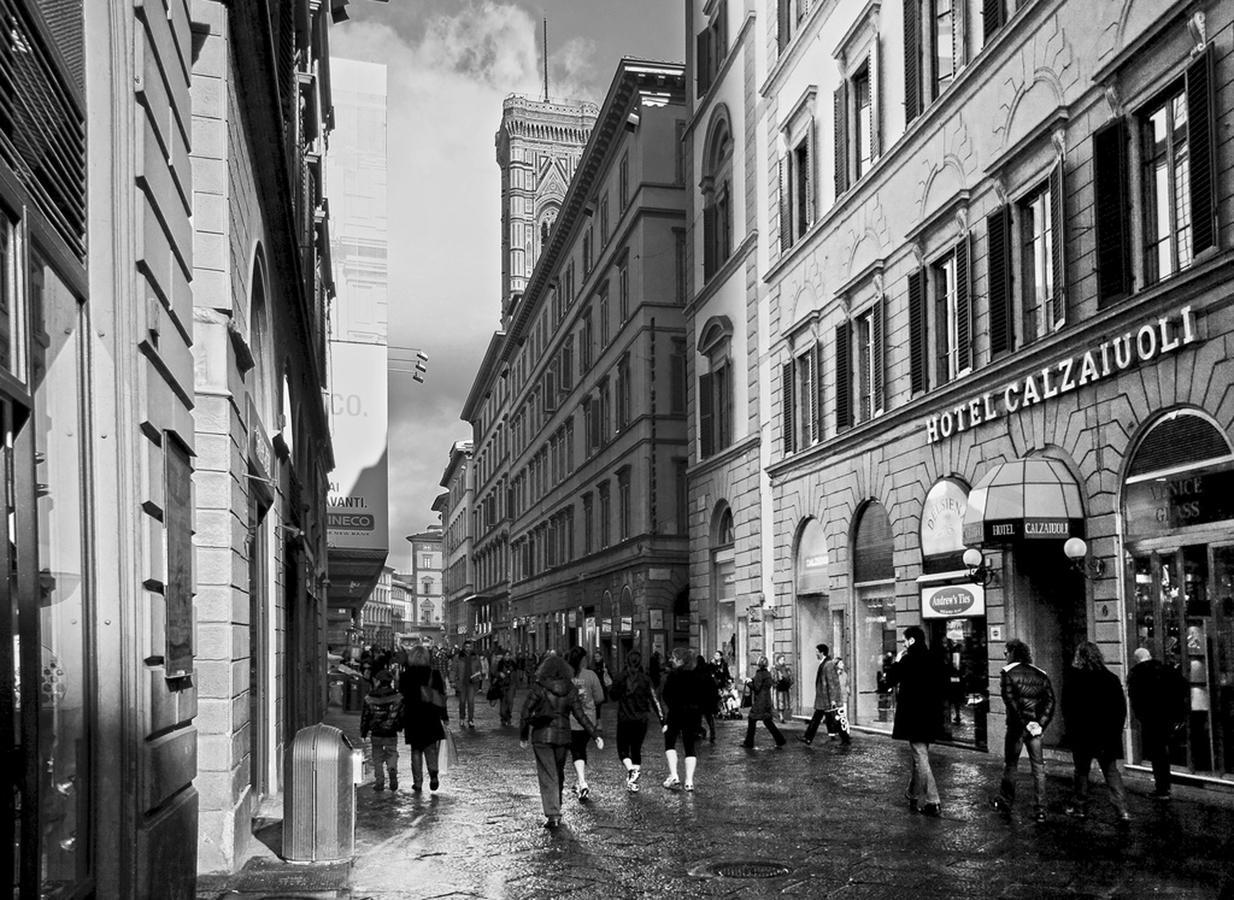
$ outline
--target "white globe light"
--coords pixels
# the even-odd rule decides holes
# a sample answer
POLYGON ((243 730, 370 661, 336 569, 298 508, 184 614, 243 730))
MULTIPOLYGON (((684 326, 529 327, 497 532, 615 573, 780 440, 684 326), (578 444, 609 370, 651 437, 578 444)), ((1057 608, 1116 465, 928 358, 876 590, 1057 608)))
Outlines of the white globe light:
POLYGON ((963 562, 966 567, 974 569, 980 567, 984 561, 983 555, 979 549, 970 547, 966 549, 963 555, 963 562))
POLYGON ((1083 559, 1087 554, 1088 550, 1086 542, 1082 538, 1076 537, 1071 537, 1065 543, 1063 548, 1065 556, 1070 560, 1076 560, 1083 559))

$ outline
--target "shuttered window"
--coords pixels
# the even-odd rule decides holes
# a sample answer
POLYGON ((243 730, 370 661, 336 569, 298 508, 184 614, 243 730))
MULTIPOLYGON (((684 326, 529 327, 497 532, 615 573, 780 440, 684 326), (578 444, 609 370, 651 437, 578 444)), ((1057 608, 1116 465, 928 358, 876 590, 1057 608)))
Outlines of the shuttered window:
POLYGON ((956 299, 954 312, 955 318, 955 344, 953 351, 955 366, 953 377, 972 369, 974 360, 973 355, 972 326, 973 322, 970 283, 970 237, 965 233, 956 246, 955 255, 956 299))
POLYGON ((1190 156, 1189 186, 1192 226, 1192 250, 1195 255, 1217 246, 1216 156, 1215 149, 1215 103, 1213 61, 1213 52, 1211 44, 1191 62, 1186 72, 1186 87, 1188 114, 1188 137, 1190 156))
POLYGON ((841 82, 834 95, 834 153, 835 185, 837 198, 848 189, 849 183, 848 100, 847 82, 841 82))
POLYGON ((1066 320, 1067 295, 1065 257, 1065 225, 1066 221, 1065 200, 1064 165, 1063 159, 1059 159, 1051 171, 1048 182, 1051 214, 1050 233, 1051 246, 1052 290, 1049 327, 1053 330, 1064 324, 1066 320))
POLYGON ((904 8, 905 88, 905 104, 906 124, 910 123, 922 112, 922 102, 921 7, 920 0, 905 0, 904 8))
POLYGON ((1103 308, 1126 297, 1131 292, 1128 168, 1128 136, 1125 119, 1119 118, 1095 132, 1093 139, 1093 177, 1095 200, 1095 226, 1098 298, 1099 307, 1103 308))
POLYGON ((929 388, 928 367, 928 342, 924 268, 909 274, 907 281, 910 330, 910 389, 913 394, 925 391, 929 388))
POLYGON ((785 455, 794 453, 796 449, 795 420, 796 416, 794 362, 784 363, 782 370, 782 387, 783 399, 782 416, 783 446, 785 455))
POLYGON ((998 357, 1014 348, 1012 278, 1012 218, 1010 205, 1003 205, 986 218, 988 281, 989 324, 991 358, 998 357))
POLYGON ((985 44, 989 44, 993 37, 1001 28, 1005 22, 1005 6, 1006 0, 983 0, 983 35, 985 44))
POLYGON ((835 328, 835 344, 836 424, 837 430, 848 429, 852 424, 852 361, 850 324, 845 322, 835 328))
POLYGON ((711 34, 709 30, 704 30, 696 36, 697 95, 701 97, 710 89, 712 73, 711 49, 711 34))

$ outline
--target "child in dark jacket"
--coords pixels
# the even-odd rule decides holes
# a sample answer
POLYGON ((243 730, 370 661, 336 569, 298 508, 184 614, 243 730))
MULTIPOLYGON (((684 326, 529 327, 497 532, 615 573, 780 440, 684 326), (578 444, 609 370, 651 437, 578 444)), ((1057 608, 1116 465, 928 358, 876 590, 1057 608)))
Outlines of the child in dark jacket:
POLYGON ((362 708, 360 728, 361 739, 371 736, 372 759, 374 768, 374 789, 379 792, 385 790, 385 775, 388 768, 390 790, 398 790, 397 764, 398 760, 397 742, 403 719, 403 697, 393 686, 393 674, 387 669, 382 669, 376 676, 377 685, 366 697, 362 708))

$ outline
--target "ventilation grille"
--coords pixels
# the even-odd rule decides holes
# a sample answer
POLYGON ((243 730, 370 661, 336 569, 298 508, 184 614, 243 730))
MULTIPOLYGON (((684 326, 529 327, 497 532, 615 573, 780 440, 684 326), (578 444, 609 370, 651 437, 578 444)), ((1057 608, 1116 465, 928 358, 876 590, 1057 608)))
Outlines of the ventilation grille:
POLYGON ((1155 426, 1147 435, 1136 452, 1128 477, 1177 468, 1227 456, 1231 452, 1227 441, 1217 428, 1205 419, 1193 414, 1182 413, 1166 419, 1155 426))
MULTIPOLYGON (((30 20, 24 4, 16 0, 0 0, 0 137, 0 160, 9 167, 29 192, 32 204, 43 214, 79 260, 85 262, 85 131, 83 114, 66 81, 59 59, 43 42, 43 32, 30 20)), ((77 20, 72 17, 73 2, 43 3, 53 14, 57 40, 64 40, 67 58, 80 60, 80 7, 77 3, 77 20)))

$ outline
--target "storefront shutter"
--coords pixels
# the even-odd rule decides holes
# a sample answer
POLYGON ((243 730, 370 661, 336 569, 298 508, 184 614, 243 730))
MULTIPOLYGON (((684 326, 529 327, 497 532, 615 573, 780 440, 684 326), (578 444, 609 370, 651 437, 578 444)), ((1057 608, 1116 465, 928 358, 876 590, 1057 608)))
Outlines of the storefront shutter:
POLYGON ((697 93, 700 97, 706 94, 710 87, 711 81, 711 60, 710 31, 704 30, 697 35, 696 44, 697 93))
POLYGON ((911 123, 921 112, 921 52, 920 41, 921 37, 920 6, 919 0, 906 0, 904 4, 905 85, 905 102, 906 124, 911 123))
POLYGON ((1007 0, 983 0, 983 35, 985 44, 989 44, 993 37, 1004 23, 1004 5, 1007 0))
POLYGON ((956 305, 957 325, 956 368, 957 372, 972 368, 974 360, 972 334, 972 310, 970 284, 969 248, 970 238, 966 232, 960 239, 955 251, 957 301, 956 305))
POLYGON ((1120 117, 1094 133, 1093 140, 1096 252, 1099 308, 1103 308, 1126 297, 1131 290, 1128 176, 1128 130, 1125 120, 1120 117))
POLYGON ((910 389, 912 393, 924 392, 928 388, 927 365, 927 351, 925 279, 925 269, 920 269, 908 275, 908 303, 910 322, 910 389))
POLYGON ((1188 66, 1186 74, 1186 89, 1188 112, 1189 173, 1192 226, 1192 250, 1194 256, 1216 245, 1217 229, 1214 137, 1213 54, 1211 46, 1207 46, 1188 66))
POLYGON ((791 211, 791 200, 788 189, 788 156, 783 156, 779 162, 779 221, 781 250, 786 251, 792 244, 791 211))
POLYGON ((987 240, 989 323, 991 358, 996 357, 1013 348, 1012 312, 1013 305, 1012 290, 1012 225, 1010 205, 1005 204, 986 217, 987 240))
POLYGON ((848 189, 848 167, 849 149, 847 131, 847 82, 843 80, 836 90, 834 96, 834 167, 836 192, 837 198, 848 189))
POLYGON ((885 336, 885 297, 881 295, 876 298, 872 312, 873 330, 873 357, 872 361, 873 377, 873 406, 872 413, 876 414, 886 410, 885 383, 885 361, 886 357, 885 336))
POLYGON ((836 400, 836 420, 837 430, 848 428, 852 423, 851 370, 851 336, 849 323, 845 322, 836 327, 835 334, 836 353, 835 366, 836 400))
POLYGON ((795 393, 794 376, 794 364, 790 362, 784 364, 782 368, 782 393, 783 397, 782 418, 783 439, 784 453, 787 455, 795 452, 795 408, 794 397, 795 393))
POLYGON ((708 458, 714 453, 714 400, 712 382, 713 376, 710 372, 699 376, 699 424, 700 458, 708 458))
POLYGON ((1051 210, 1051 224, 1053 297, 1051 298, 1053 322, 1056 326, 1066 320, 1067 295, 1065 255, 1066 245, 1066 228, 1064 160, 1060 158, 1050 172, 1049 183, 1051 210))

